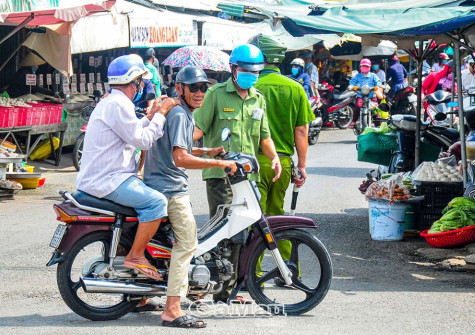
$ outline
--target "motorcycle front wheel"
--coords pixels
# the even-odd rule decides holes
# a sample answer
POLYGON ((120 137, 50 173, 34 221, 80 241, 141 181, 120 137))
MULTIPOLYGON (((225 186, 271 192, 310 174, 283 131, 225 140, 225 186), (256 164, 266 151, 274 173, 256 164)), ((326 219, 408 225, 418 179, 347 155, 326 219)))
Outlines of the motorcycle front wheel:
POLYGON ((341 129, 344 129, 348 128, 351 123, 353 116, 354 111, 352 106, 350 105, 346 105, 348 106, 343 107, 341 111, 340 112, 340 116, 334 120, 337 127, 341 129))
POLYGON ((74 145, 73 152, 72 156, 73 164, 77 171, 81 170, 80 169, 82 155, 83 145, 84 145, 85 131, 78 136, 74 145))
POLYGON ((129 301, 127 296, 123 295, 115 294, 86 293, 80 283, 80 277, 85 277, 92 276, 96 266, 104 262, 109 262, 109 256, 110 244, 112 233, 102 231, 89 234, 79 240, 70 251, 67 258, 62 262, 58 264, 57 273, 57 282, 60 293, 64 301, 72 311, 85 318, 95 321, 102 321, 118 319, 131 311, 137 305, 138 301, 129 301))
POLYGON ((288 260, 283 256, 286 264, 293 273, 291 286, 286 286, 271 253, 263 242, 259 245, 250 262, 246 283, 249 293, 256 303, 269 312, 280 315, 299 315, 311 310, 323 300, 330 287, 332 276, 332 265, 329 253, 321 242, 316 237, 304 231, 295 229, 277 232, 274 239, 288 243, 292 243, 287 245, 290 250, 290 256, 288 260))

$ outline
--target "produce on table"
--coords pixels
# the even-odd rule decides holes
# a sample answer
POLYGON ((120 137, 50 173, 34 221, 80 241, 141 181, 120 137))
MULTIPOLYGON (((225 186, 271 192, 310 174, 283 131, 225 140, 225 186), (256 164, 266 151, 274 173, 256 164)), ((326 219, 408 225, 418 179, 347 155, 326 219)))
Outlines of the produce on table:
POLYGON ((28 104, 22 99, 14 99, 10 98, 0 97, 0 106, 5 107, 15 107, 13 106, 22 107, 30 107, 32 106, 28 104))
POLYGON ((475 200, 471 198, 467 197, 458 197, 450 201, 448 205, 442 212, 443 216, 439 220, 435 221, 429 230, 428 234, 438 233, 462 228, 475 225, 475 200))
POLYGON ((389 200, 391 203, 395 200, 400 201, 407 200, 413 197, 410 192, 411 185, 404 185, 400 176, 396 175, 391 177, 387 179, 382 179, 378 181, 371 184, 368 188, 365 194, 366 198, 378 199, 382 199, 389 200))
POLYGON ((414 171, 413 176, 414 181, 440 182, 459 182, 463 181, 463 178, 459 171, 456 167, 444 164, 441 160, 437 162, 424 162, 414 171))

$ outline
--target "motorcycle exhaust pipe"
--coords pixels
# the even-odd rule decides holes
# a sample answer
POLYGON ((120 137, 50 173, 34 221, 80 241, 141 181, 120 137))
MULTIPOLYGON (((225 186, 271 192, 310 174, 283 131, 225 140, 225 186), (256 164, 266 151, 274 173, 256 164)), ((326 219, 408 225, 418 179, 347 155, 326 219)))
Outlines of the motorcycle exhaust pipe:
POLYGON ((167 290, 167 286, 161 285, 139 284, 135 283, 123 282, 104 280, 92 278, 85 278, 81 277, 80 280, 81 285, 85 292, 90 293, 99 293, 122 294, 145 295, 153 295, 164 294, 167 290))

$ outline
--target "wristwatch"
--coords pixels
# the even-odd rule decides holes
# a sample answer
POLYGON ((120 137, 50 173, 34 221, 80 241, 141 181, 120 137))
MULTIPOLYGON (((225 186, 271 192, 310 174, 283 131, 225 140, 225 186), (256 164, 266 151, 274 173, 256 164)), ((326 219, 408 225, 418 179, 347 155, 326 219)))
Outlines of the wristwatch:
POLYGON ((207 147, 203 147, 202 149, 203 149, 202 157, 205 157, 207 155, 208 149, 207 147))

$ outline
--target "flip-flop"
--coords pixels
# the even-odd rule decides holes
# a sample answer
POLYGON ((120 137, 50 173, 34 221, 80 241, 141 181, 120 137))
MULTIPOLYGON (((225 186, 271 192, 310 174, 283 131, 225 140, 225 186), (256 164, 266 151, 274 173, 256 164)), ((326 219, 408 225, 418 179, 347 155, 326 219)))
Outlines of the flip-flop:
POLYGON ((192 316, 188 315, 184 315, 177 318, 172 321, 162 321, 162 326, 168 327, 189 328, 203 328, 207 326, 208 325, 201 320, 199 320, 192 316), (202 324, 197 324, 200 323, 202 324))
POLYGON ((158 273, 156 268, 152 266, 133 263, 129 261, 124 261, 123 266, 125 268, 139 271, 139 272, 148 277, 155 280, 159 281, 163 280, 162 276, 158 273))
POLYGON ((231 303, 236 304, 252 304, 252 301, 244 298, 243 296, 238 295, 234 298, 235 299, 231 301, 231 303))
POLYGON ((134 313, 148 312, 159 311, 163 311, 165 306, 164 305, 164 304, 159 303, 152 300, 150 300, 144 305, 139 307, 135 307, 132 311, 134 313))

